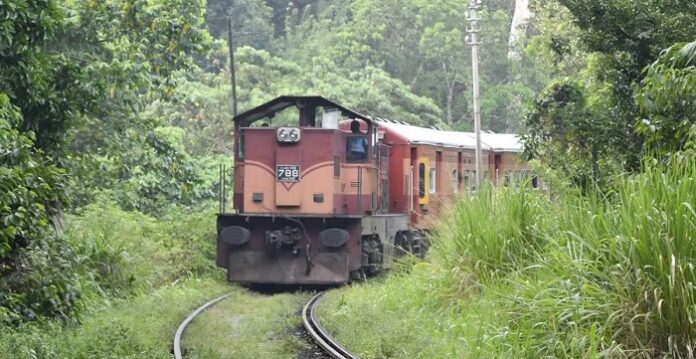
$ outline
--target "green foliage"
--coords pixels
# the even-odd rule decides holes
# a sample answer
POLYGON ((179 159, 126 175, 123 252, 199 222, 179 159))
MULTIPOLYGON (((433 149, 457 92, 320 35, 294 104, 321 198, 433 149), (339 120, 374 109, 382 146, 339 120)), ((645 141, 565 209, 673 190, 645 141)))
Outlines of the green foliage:
POLYGON ((61 8, 53 1, 26 2, 22 1, 4 2, 0 10, 0 61, 3 65, 0 69, 0 92, 6 94, 12 105, 18 107, 22 114, 22 124, 17 127, 23 131, 32 131, 36 137, 35 142, 39 148, 53 150, 57 147, 71 117, 71 112, 81 110, 89 105, 90 96, 81 85, 83 78, 79 66, 68 57, 48 50, 46 44, 67 25, 61 8))
POLYGON ((654 60, 664 48, 674 43, 694 35, 696 31, 696 4, 688 0, 659 1, 655 0, 636 1, 616 0, 558 0, 574 15, 576 24, 582 29, 581 38, 590 50, 616 57, 613 65, 623 67, 627 75, 626 80, 632 80, 640 77, 640 71, 654 60))
POLYGON ((658 60, 646 69, 646 76, 637 92, 636 97, 643 118, 638 125, 638 130, 645 138, 646 144, 653 151, 660 155, 664 155, 687 148, 696 148, 696 92, 696 42, 677 44, 665 50, 658 60))
POLYGON ((398 273, 382 282, 341 289, 330 294, 320 312, 321 318, 348 348, 366 358, 391 357, 688 357, 692 351, 696 331, 690 319, 696 315, 696 272, 692 263, 695 255, 692 240, 696 234, 696 213, 692 205, 696 199, 696 162, 693 155, 674 156, 665 164, 658 161, 647 161, 641 174, 621 176, 610 196, 594 191, 584 195, 572 188, 551 195, 526 188, 517 190, 483 191, 456 204, 451 218, 444 218, 434 238, 430 263, 415 265, 410 274, 398 273), (418 341, 428 337, 427 344, 418 341))
MULTIPOLYGON (((352 79, 367 68, 377 69, 408 86, 407 90, 420 97, 430 98, 441 110, 439 114, 440 121, 452 125, 464 126, 471 121, 470 96, 470 49, 466 42, 466 1, 431 1, 413 0, 407 1, 357 0, 344 4, 332 1, 313 1, 305 8, 296 10, 294 21, 285 22, 286 28, 280 49, 276 50, 279 56, 299 64, 327 64, 331 73, 352 79)), ((482 89, 493 88, 514 81, 509 70, 512 64, 507 58, 510 12, 509 4, 494 2, 483 11, 483 36, 486 43, 481 52, 482 76, 482 89)), ((484 127, 499 131, 515 129, 521 117, 521 107, 529 93, 523 91, 519 94, 505 94, 501 100, 496 90, 481 92, 485 102, 483 109, 484 127), (496 105, 512 98, 504 107, 496 105)), ((520 81, 514 89, 525 87, 520 81)))
POLYGON ((65 51, 75 51, 78 58, 86 62, 83 71, 89 74, 90 85, 99 89, 98 106, 76 118, 68 137, 68 143, 64 152, 64 161, 79 180, 74 188, 75 205, 84 205, 94 199, 95 193, 113 189, 115 197, 124 208, 157 213, 168 203, 190 204, 197 200, 211 197, 207 191, 196 187, 199 182, 192 161, 181 144, 182 137, 158 116, 142 112, 147 104, 169 96, 174 92, 176 73, 193 68, 194 55, 206 53, 210 46, 211 38, 203 28, 203 4, 197 1, 134 1, 125 1, 117 6, 108 2, 77 2, 68 7, 74 23, 62 36, 100 45, 93 47, 80 46, 76 49, 66 48, 65 51))
MULTIPOLYGON (((143 119, 139 125, 125 129, 123 136, 107 138, 106 146, 80 159, 76 165, 82 166, 75 170, 77 177, 81 184, 72 195, 77 204, 85 204, 94 199, 97 193, 105 191, 112 193, 113 197, 124 209, 141 211, 147 213, 158 214, 173 204, 188 206, 213 197, 210 187, 202 189, 200 175, 195 162, 186 151, 183 144, 184 130, 177 127, 157 127, 153 120, 143 119)), ((85 128, 85 133, 91 129, 85 128)), ((80 131, 75 136, 80 137, 80 131)))
POLYGON ((78 305, 75 272, 79 264, 70 255, 72 247, 50 228, 61 220, 60 208, 70 194, 92 192, 105 187, 82 187, 99 184, 119 184, 121 192, 115 193, 125 206, 151 211, 161 211, 163 201, 189 203, 204 196, 202 190, 195 197, 197 179, 187 154, 175 143, 180 137, 132 114, 147 99, 165 95, 170 87, 172 73, 192 65, 191 54, 206 50, 207 33, 202 30, 202 4, 196 1, 143 1, 105 2, 79 1, 60 4, 50 0, 40 2, 6 1, 0 9, 0 107, 0 127, 2 131, 0 181, 3 190, 0 199, 0 250, 3 320, 41 316, 73 317, 78 305), (77 181, 67 185, 58 164, 77 175, 77 181), (83 155, 97 148, 113 150, 99 161, 99 150, 83 155), (65 146, 67 132, 80 134, 79 138, 69 138, 69 147, 65 146), (108 162, 113 162, 114 173, 103 170, 108 162), (90 125, 91 131, 78 132, 90 125), (89 167, 98 161, 101 166, 89 167))
POLYGON ((223 73, 213 73, 205 72, 200 69, 196 69, 176 77, 177 85, 173 94, 166 99, 159 99, 148 104, 143 113, 146 118, 159 119, 163 123, 185 129, 183 140, 186 151, 195 157, 213 154, 232 153, 232 135, 231 88, 229 84, 229 76, 223 73))
MULTIPOLYGON (((674 144, 663 139, 671 136, 671 120, 664 120, 659 116, 669 117, 674 111, 675 120, 679 121, 680 106, 669 108, 668 99, 673 99, 675 105, 693 95, 686 92, 679 93, 667 80, 670 76, 660 77, 657 64, 652 71, 643 69, 657 59, 661 51, 678 41, 692 40, 696 33, 696 14, 693 1, 558 0, 558 4, 536 2, 535 7, 542 10, 541 17, 557 18, 550 10, 563 6, 561 13, 569 12, 572 20, 566 19, 557 25, 541 19, 539 29, 547 51, 551 51, 551 59, 541 59, 547 64, 552 60, 558 77, 537 99, 527 120, 531 145, 527 152, 539 154, 551 167, 563 169, 568 176, 577 178, 586 187, 589 178, 601 184, 620 170, 638 170, 645 142, 650 146, 657 145, 662 153, 681 148, 687 140, 688 125, 674 131, 678 138, 674 144), (564 149, 569 149, 567 131, 556 132, 540 130, 539 122, 544 119, 564 124, 580 122, 578 127, 583 127, 588 145, 581 149, 585 154, 564 153, 564 149), (552 104, 558 83, 563 83, 573 81, 587 103, 581 112, 573 111, 559 112, 552 109, 568 107, 560 97, 557 104, 552 104), (639 135, 635 130, 638 116, 645 120, 639 126, 639 135), (635 90, 643 83, 647 89, 637 95, 635 90), (658 94, 663 94, 666 101, 660 102, 658 94), (561 149, 554 155, 550 153, 552 148, 561 149), (546 155, 537 151, 546 148, 546 155)), ((682 86, 689 80, 687 75, 674 82, 675 86, 682 86)), ((586 140, 578 136, 570 139, 570 146, 586 140)), ((532 41, 529 45, 539 50, 539 44, 532 41)))
MULTIPOLYGON (((273 55, 267 51, 243 46, 237 50, 238 107, 241 112, 282 95, 322 95, 362 112, 382 117, 398 119, 419 124, 440 124, 441 111, 430 99, 415 95, 408 86, 378 68, 370 66, 343 74, 337 73, 335 64, 324 58, 314 57, 311 63, 302 65, 273 55)), ((192 153, 199 155, 230 153, 231 122, 229 72, 225 71, 215 74, 195 71, 180 78, 181 86, 169 100, 153 102, 147 109, 147 113, 168 118, 171 123, 187 129, 185 142, 192 153)), ((297 118, 275 118, 274 121, 291 121, 297 118)))
POLYGON ((13 322, 23 319, 31 319, 39 315, 52 315, 67 318, 73 313, 77 298, 76 283, 68 248, 52 234, 52 222, 59 220, 57 203, 64 199, 62 190, 65 183, 64 172, 50 164, 50 159, 40 150, 35 149, 33 132, 21 133, 17 128, 21 123, 21 115, 18 108, 12 105, 5 94, 0 93, 0 322, 13 322))
POLYGON ((446 268, 464 267, 473 269, 480 278, 495 278, 532 264, 540 250, 545 247, 547 240, 544 236, 551 224, 548 220, 552 217, 552 210, 545 199, 530 191, 508 189, 496 190, 486 185, 478 195, 463 198, 451 209, 454 215, 442 219, 442 229, 439 233, 440 237, 438 244, 434 249, 446 268), (492 227, 490 218, 495 218, 496 225, 492 227))
POLYGON ((21 120, 21 116, 17 108, 11 105, 8 98, 5 94, 0 93, 0 190, 0 258, 4 259, 13 252, 45 234, 49 227, 52 205, 61 199, 60 190, 63 183, 62 172, 54 166, 47 164, 49 159, 41 152, 33 148, 33 133, 23 134, 15 127, 21 120))
POLYGON ((99 202, 82 208, 83 214, 69 218, 65 234, 71 245, 76 257, 80 259, 80 274, 87 279, 86 285, 91 292, 121 295, 133 294, 162 286, 189 275, 202 275, 212 268, 214 238, 212 221, 214 216, 207 212, 188 214, 182 210, 173 210, 158 219, 136 212, 123 211, 108 199, 102 198, 99 202))
POLYGON ((601 89, 589 90, 581 83, 567 81, 553 84, 533 103, 526 119, 527 133, 523 136, 527 158, 537 158, 555 169, 560 170, 574 181, 578 185, 585 189, 592 187, 597 184, 604 184, 620 165, 615 158, 615 143, 621 140, 621 134, 613 133, 612 119, 606 115, 606 98, 585 98, 594 91, 602 94, 601 89))
POLYGON ((12 259, 13 269, 4 268, 0 282, 0 326, 34 320, 44 317, 57 318, 65 322, 73 322, 85 308, 82 296, 82 280, 78 277, 79 259, 75 257, 69 242, 60 237, 42 233, 42 237, 36 239, 25 248, 20 249, 12 259))
POLYGON ((122 297, 147 292, 191 275, 203 275, 213 268, 214 232, 213 215, 207 211, 191 215, 183 210, 172 210, 162 214, 160 220, 135 212, 125 212, 107 198, 102 196, 97 203, 82 208, 83 214, 67 216, 65 227, 61 234, 50 236, 45 232, 27 247, 19 250, 16 256, 3 259, 3 271, 0 283, 0 323, 13 323, 40 318, 58 317, 70 321, 80 317, 87 303, 95 304, 110 297, 122 297))
POLYGON ((42 47, 45 40, 62 27, 62 14, 54 2, 38 2, 10 1, 0 7, 0 78, 0 323, 11 323, 44 315, 68 318, 75 312, 78 292, 70 258, 65 255, 68 250, 51 233, 51 222, 58 219, 58 203, 63 200, 64 174, 39 147, 49 148, 55 143, 56 135, 64 127, 69 111, 80 107, 75 104, 76 94, 69 84, 77 71, 63 56, 48 53, 42 47))
MULTIPOLYGON (((694 316, 694 290, 690 284, 696 279, 690 265, 690 240, 696 232, 695 214, 690 206, 696 194, 696 166, 693 157, 682 157, 665 166, 646 163, 643 174, 623 178, 618 182, 616 196, 605 198, 595 192, 586 197, 570 192, 552 201, 541 197, 533 201, 519 194, 498 193, 497 196, 506 197, 518 206, 503 206, 504 214, 495 218, 522 218, 518 209, 537 205, 542 209, 534 224, 533 238, 547 244, 540 247, 520 241, 516 249, 536 252, 529 262, 508 261, 515 269, 508 278, 519 290, 511 314, 518 316, 520 325, 513 327, 538 345, 545 355, 588 355, 594 351, 610 353, 620 350, 676 355, 687 353, 695 336, 687 318, 694 316), (556 348, 566 348, 559 353, 556 348)), ((476 241, 446 235, 442 240, 445 249, 452 249, 451 240, 458 244, 459 250, 437 252, 441 258, 454 260, 462 256, 468 259, 458 271, 469 272, 473 263, 486 262, 486 252, 476 251, 476 241)), ((473 234, 477 227, 494 226, 493 222, 471 221, 469 225, 456 227, 456 231, 473 234)), ((475 212, 468 207, 457 212, 457 216, 468 217, 475 212)), ((499 245, 498 254, 510 253, 511 248, 499 245)), ((501 240, 509 241, 505 230, 498 232, 501 240)), ((485 285, 488 277, 479 276, 485 285)))
POLYGON ((242 291, 230 287, 226 282, 206 278, 190 278, 174 284, 151 290, 131 298, 118 299, 92 307, 90 312, 82 318, 80 325, 74 326, 66 326, 56 322, 44 321, 23 324, 16 327, 0 327, 0 350, 5 358, 17 359, 42 358, 52 359, 73 358, 172 358, 171 345, 173 330, 190 311, 212 297, 231 291, 242 291))
MULTIPOLYGON (((267 1, 259 0, 238 0, 233 2, 222 0, 211 0, 206 2, 207 9, 205 16, 207 26, 210 32, 214 37, 227 40, 229 27, 228 22, 228 18, 232 19, 235 44, 240 47, 248 45, 261 49, 269 49, 274 36, 275 25, 272 21, 274 8, 270 6, 267 1)), ((278 24, 279 27, 283 25, 278 24)))

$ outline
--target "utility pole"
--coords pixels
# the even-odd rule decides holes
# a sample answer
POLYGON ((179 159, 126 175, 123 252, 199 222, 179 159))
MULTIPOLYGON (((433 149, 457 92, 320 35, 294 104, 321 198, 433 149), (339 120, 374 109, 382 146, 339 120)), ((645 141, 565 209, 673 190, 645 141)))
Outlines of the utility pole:
POLYGON ((237 116, 237 106, 236 83, 236 74, 234 54, 233 24, 233 20, 230 16, 228 19, 228 42, 230 62, 231 79, 232 95, 232 102, 233 116, 237 116))
POLYGON ((475 158, 476 164, 475 168, 476 170, 475 182, 477 191, 479 190, 482 180, 482 158, 481 139, 480 104, 479 75, 478 52, 478 48, 481 43, 478 38, 478 34, 482 31, 479 23, 480 19, 477 12, 482 8, 482 0, 471 0, 469 7, 469 17, 467 20, 471 23, 470 28, 466 30, 470 34, 469 38, 472 49, 472 64, 473 86, 473 97, 474 115, 476 142, 475 158))

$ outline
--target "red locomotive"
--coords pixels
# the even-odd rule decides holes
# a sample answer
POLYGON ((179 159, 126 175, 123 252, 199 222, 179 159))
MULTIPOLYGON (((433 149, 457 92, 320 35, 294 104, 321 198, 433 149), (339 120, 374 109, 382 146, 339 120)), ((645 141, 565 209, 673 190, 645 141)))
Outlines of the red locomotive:
MULTIPOLYGON (((374 119, 321 97, 309 96, 283 96, 234 117, 234 213, 219 213, 217 221, 217 265, 227 269, 229 281, 250 284, 341 284, 359 276, 375 273, 389 266, 394 257, 406 251, 423 257, 426 247, 423 232, 427 227, 425 219, 438 211, 438 205, 471 188, 475 174, 473 134, 412 126, 392 121, 374 119), (286 116, 286 109, 299 109, 299 120, 296 126, 268 126, 272 118, 286 116)), ((484 163, 496 182, 525 169, 518 161, 519 143, 515 135, 483 134, 484 163)))

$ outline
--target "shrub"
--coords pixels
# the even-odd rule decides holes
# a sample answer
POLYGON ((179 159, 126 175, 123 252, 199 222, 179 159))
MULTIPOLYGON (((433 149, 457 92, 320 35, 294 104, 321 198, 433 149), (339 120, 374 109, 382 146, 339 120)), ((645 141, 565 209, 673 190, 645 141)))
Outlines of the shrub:
POLYGON ((439 240, 435 243, 434 249, 438 258, 449 268, 457 268, 466 267, 474 270, 482 280, 494 277, 501 272, 505 273, 523 266, 536 259, 535 255, 543 248, 547 239, 545 235, 549 228, 554 212, 550 200, 539 192, 523 186, 520 190, 506 189, 497 190, 489 186, 484 186, 477 195, 463 198, 455 204, 452 210, 454 214, 443 219, 438 231, 439 240))
POLYGON ((691 155, 673 156, 665 165, 651 160, 644 164, 642 173, 619 177, 613 190, 608 192, 592 191, 584 195, 570 191, 552 199, 545 195, 527 190, 485 190, 456 204, 453 216, 442 221, 434 248, 434 260, 447 270, 436 272, 451 284, 470 281, 472 273, 482 290, 503 285, 506 292, 499 293, 500 301, 511 321, 511 327, 524 347, 523 351, 538 356, 654 356, 659 355, 690 356, 696 343, 696 327, 692 324, 696 314, 696 273, 694 268, 696 228, 696 162, 691 155))
POLYGON ((17 129, 21 122, 21 115, 18 108, 10 104, 7 96, 0 92, 0 322, 14 322, 24 319, 32 319, 40 315, 70 317, 76 309, 77 298, 79 294, 75 278, 70 269, 74 264, 70 258, 69 249, 61 247, 64 243, 54 236, 52 222, 59 219, 58 203, 63 199, 62 191, 64 183, 63 172, 50 162, 49 158, 34 146, 34 134, 30 132, 22 133, 17 129))

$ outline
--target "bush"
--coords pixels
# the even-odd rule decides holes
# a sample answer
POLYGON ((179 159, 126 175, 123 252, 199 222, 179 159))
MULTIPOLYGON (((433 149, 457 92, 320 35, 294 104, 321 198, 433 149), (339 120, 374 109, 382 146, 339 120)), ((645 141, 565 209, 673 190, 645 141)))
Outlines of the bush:
POLYGON ((158 287, 188 275, 204 273, 214 267, 214 214, 206 212, 191 214, 176 208, 170 209, 160 220, 141 213, 123 211, 118 205, 106 198, 101 198, 98 203, 83 207, 81 215, 70 217, 65 233, 82 263, 81 274, 92 281, 88 284, 95 286, 96 291, 119 295, 126 295, 158 287))
POLYGON ((452 216, 444 217, 435 235, 429 263, 418 264, 409 274, 394 273, 382 283, 346 288, 328 294, 321 313, 332 332, 352 350, 366 358, 389 357, 664 357, 691 357, 696 343, 696 287, 696 273, 694 268, 696 228, 696 158, 678 154, 665 162, 647 161, 641 174, 617 177, 613 190, 607 192, 591 191, 584 195, 576 190, 548 193, 524 189, 486 189, 454 205, 452 216), (420 343, 417 338, 429 338, 427 343, 420 343))
POLYGON ((676 157, 667 166, 646 162, 642 173, 619 180, 616 188, 608 194, 594 192, 584 196, 570 192, 554 200, 527 189, 515 191, 484 191, 457 204, 454 217, 443 222, 440 240, 435 242, 436 257, 448 268, 459 268, 445 273, 475 273, 483 286, 498 282, 510 282, 517 293, 509 314, 519 320, 516 329, 531 336, 545 355, 573 355, 598 351, 608 355, 619 348, 653 353, 688 354, 696 341, 696 329, 689 318, 696 318, 696 274, 693 263, 696 253, 693 240, 696 236, 696 161, 691 157, 676 157))
POLYGON ((28 247, 20 251, 15 262, 16 270, 0 279, 0 322, 17 324, 22 321, 44 318, 60 318, 66 321, 77 320, 86 304, 112 298, 136 295, 177 281, 184 277, 202 275, 214 268, 214 214, 205 212, 190 215, 181 209, 171 208, 159 220, 141 213, 124 211, 114 202, 103 196, 98 203, 83 207, 80 214, 67 216, 65 228, 62 232, 34 242, 28 247))
POLYGON ((59 220, 59 204, 63 197, 62 193, 64 182, 63 171, 50 163, 50 159, 42 152, 34 148, 34 134, 30 132, 22 133, 17 129, 22 119, 18 108, 11 105, 7 96, 0 92, 0 322, 14 322, 24 319, 32 319, 40 315, 57 316, 65 318, 72 316, 79 292, 76 288, 76 280, 70 269, 74 264, 70 258, 69 249, 60 246, 64 243, 55 237, 51 222, 59 220))

